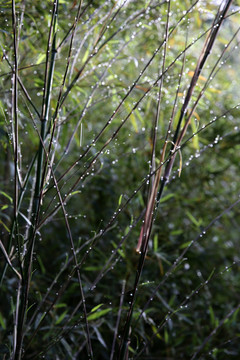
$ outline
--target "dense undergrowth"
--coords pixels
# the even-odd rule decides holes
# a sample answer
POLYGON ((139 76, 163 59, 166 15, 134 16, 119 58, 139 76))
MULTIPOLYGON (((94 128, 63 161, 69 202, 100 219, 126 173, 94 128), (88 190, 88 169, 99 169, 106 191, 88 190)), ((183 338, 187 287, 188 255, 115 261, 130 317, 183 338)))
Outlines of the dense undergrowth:
POLYGON ((126 0, 116 1, 44 1, 1 1, 0 7, 1 73, 0 127, 1 207, 1 246, 0 359, 238 359, 240 354, 239 335, 240 280, 239 269, 239 204, 240 200, 239 163, 240 140, 239 125, 239 40, 239 1, 153 1, 126 0))

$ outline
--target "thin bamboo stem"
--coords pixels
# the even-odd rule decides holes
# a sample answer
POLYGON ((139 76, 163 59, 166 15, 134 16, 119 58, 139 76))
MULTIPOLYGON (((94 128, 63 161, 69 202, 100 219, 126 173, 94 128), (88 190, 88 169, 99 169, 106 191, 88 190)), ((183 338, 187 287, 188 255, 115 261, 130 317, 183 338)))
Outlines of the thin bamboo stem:
POLYGON ((16 353, 14 359, 19 360, 21 359, 24 334, 24 325, 25 325, 27 309, 32 267, 32 262, 36 233, 36 225, 38 220, 38 216, 40 208, 41 198, 42 170, 44 149, 43 149, 46 131, 46 124, 48 120, 51 96, 56 52, 56 32, 57 20, 58 0, 53 3, 52 19, 50 27, 48 45, 52 39, 51 52, 51 59, 48 73, 48 55, 50 46, 48 46, 47 54, 45 82, 41 121, 41 139, 39 145, 38 158, 34 196, 32 210, 31 221, 32 225, 30 229, 30 233, 29 238, 25 252, 24 264, 23 269, 24 267, 23 279, 22 279, 20 300, 19 317, 17 332, 16 353))

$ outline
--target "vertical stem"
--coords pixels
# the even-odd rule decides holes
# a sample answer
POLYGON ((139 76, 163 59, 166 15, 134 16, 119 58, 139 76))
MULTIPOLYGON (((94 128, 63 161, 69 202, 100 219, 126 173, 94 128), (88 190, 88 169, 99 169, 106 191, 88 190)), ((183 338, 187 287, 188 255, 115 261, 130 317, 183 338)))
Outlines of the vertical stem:
POLYGON ((116 326, 114 332, 114 336, 113 340, 111 353, 110 358, 110 360, 113 360, 114 353, 115 351, 115 347, 118 331, 122 310, 124 296, 125 290, 126 282, 124 279, 122 286, 120 301, 118 315, 116 326))
MULTIPOLYGON (((154 172, 156 168, 155 160, 156 154, 156 147, 157 137, 158 125, 160 116, 161 104, 162 90, 163 86, 164 76, 161 76, 159 83, 158 95, 157 102, 157 109, 153 130, 153 141, 151 159, 151 171, 149 172, 154 172)), ((160 69, 159 70, 159 76, 164 73, 167 50, 167 47, 169 31, 169 24, 170 4, 170 0, 168 2, 167 14, 167 18, 165 30, 165 37, 163 54, 162 65, 160 69)), ((152 185, 150 188, 149 193, 149 197, 150 195, 151 189, 153 188, 155 176, 153 176, 151 180, 152 185)))
POLYGON ((24 252, 25 257, 23 267, 23 277, 21 286, 21 290, 19 312, 19 318, 17 332, 16 352, 13 359, 20 360, 22 355, 22 349, 24 334, 24 329, 26 318, 31 277, 32 269, 32 262, 35 243, 36 229, 39 213, 42 196, 42 189, 44 181, 42 176, 42 172, 44 153, 44 143, 46 135, 46 124, 48 121, 52 89, 52 85, 56 53, 56 32, 57 20, 58 0, 53 2, 52 19, 49 32, 48 47, 47 49, 46 62, 45 81, 41 120, 41 137, 39 143, 39 148, 37 164, 35 189, 32 209, 31 222, 32 226, 30 229, 29 239, 24 252), (51 47, 51 55, 50 66, 48 65, 49 53, 51 47), (52 40, 52 44, 50 48, 51 38, 52 40))
POLYGON ((14 189, 14 219, 16 220, 17 216, 18 194, 18 164, 19 160, 18 155, 18 103, 17 84, 18 70, 17 47, 17 32, 16 17, 15 0, 12 0, 12 24, 14 40, 13 42, 14 50, 14 57, 13 80, 13 102, 12 107, 13 111, 14 133, 14 189))
POLYGON ((222 11, 218 13, 214 20, 213 26, 211 32, 207 37, 203 48, 198 60, 193 77, 189 86, 187 94, 183 105, 181 111, 173 142, 174 144, 171 149, 169 162, 166 166, 163 179, 161 183, 160 170, 155 179, 152 192, 149 201, 148 201, 144 224, 141 231, 138 246, 138 251, 141 250, 140 257, 136 274, 133 295, 130 304, 124 330, 123 338, 120 349, 119 360, 124 360, 128 359, 128 346, 130 342, 130 329, 136 296, 138 286, 144 264, 145 258, 147 251, 148 243, 151 233, 153 222, 153 210, 156 199, 156 195, 158 203, 162 196, 164 188, 170 176, 174 161, 176 156, 176 151, 172 156, 171 153, 175 151, 177 146, 179 146, 185 133, 185 130, 188 124, 186 124, 178 137, 182 122, 185 115, 198 79, 209 55, 210 55, 211 51, 219 30, 224 19, 231 4, 232 0, 226 0, 222 11), (160 182, 160 191, 157 196, 157 193, 159 182, 160 182))
MULTIPOLYGON (((18 227, 16 226, 18 211, 18 196, 19 190, 18 167, 19 160, 18 153, 18 96, 17 92, 18 78, 18 67, 17 30, 16 13, 15 0, 12 0, 12 21, 13 37, 14 59, 13 76, 12 99, 12 112, 14 127, 14 207, 13 226, 12 231, 16 233, 16 237, 18 236, 16 230, 18 227)), ((14 323, 13 350, 13 354, 15 353, 17 337, 18 312, 19 307, 18 305, 19 303, 17 300, 16 309, 14 323)))

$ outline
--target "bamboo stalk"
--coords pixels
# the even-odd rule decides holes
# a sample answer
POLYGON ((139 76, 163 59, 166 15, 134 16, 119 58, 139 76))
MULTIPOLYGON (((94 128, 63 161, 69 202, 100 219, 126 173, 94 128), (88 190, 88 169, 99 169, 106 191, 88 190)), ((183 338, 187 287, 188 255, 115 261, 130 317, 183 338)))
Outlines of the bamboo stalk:
POLYGON ((137 289, 143 268, 147 251, 149 239, 150 238, 153 222, 153 210, 155 205, 156 197, 159 202, 161 198, 165 186, 168 181, 174 163, 178 148, 180 148, 180 144, 189 123, 186 123, 178 138, 178 135, 183 118, 186 112, 194 90, 198 79, 209 55, 219 30, 223 21, 232 1, 233 0, 227 0, 222 11, 218 13, 214 20, 212 29, 210 33, 207 37, 197 63, 194 74, 192 79, 183 105, 181 109, 180 117, 178 123, 173 142, 174 144, 172 147, 170 154, 170 159, 166 167, 162 181, 160 183, 161 177, 161 170, 159 170, 154 182, 149 202, 148 202, 143 226, 141 230, 140 237, 138 243, 138 249, 140 249, 140 257, 136 274, 133 295, 131 300, 127 317, 125 324, 124 332, 120 351, 119 360, 124 360, 128 358, 127 353, 130 342, 130 332, 133 312, 137 289), (159 182, 160 184, 160 190, 157 198, 159 182))
MULTIPOLYGON (((12 234, 15 233, 16 240, 18 236, 17 231, 18 206, 19 196, 19 178, 18 174, 19 158, 18 153, 19 149, 18 148, 19 144, 18 133, 18 81, 18 51, 17 38, 18 40, 17 31, 17 24, 16 11, 15 0, 12 0, 12 18, 13 38, 14 58, 13 79, 12 102, 12 111, 14 134, 14 213, 12 229, 12 234)), ((13 349, 13 356, 15 356, 16 346, 17 348, 18 329, 17 331, 18 323, 18 314, 19 304, 17 301, 14 323, 13 349)), ((10 258, 7 262, 12 269, 10 258)), ((19 278, 21 280, 21 274, 19 278)))
POLYGON ((46 130, 46 124, 48 121, 50 104, 52 89, 52 85, 56 53, 56 32, 57 22, 58 0, 53 2, 52 19, 49 32, 49 37, 46 61, 45 82, 43 100, 41 120, 41 138, 39 144, 36 179, 34 195, 31 218, 32 227, 30 229, 29 239, 25 251, 24 250, 25 255, 23 268, 24 270, 21 286, 19 317, 17 332, 16 353, 14 359, 19 360, 21 359, 24 334, 24 325, 25 325, 29 291, 30 285, 32 266, 32 261, 35 242, 36 229, 42 194, 41 196, 42 191, 41 187, 43 182, 42 177, 42 172, 44 149, 44 145, 46 130), (50 49, 50 43, 51 45, 51 54, 50 67, 48 64, 50 49))

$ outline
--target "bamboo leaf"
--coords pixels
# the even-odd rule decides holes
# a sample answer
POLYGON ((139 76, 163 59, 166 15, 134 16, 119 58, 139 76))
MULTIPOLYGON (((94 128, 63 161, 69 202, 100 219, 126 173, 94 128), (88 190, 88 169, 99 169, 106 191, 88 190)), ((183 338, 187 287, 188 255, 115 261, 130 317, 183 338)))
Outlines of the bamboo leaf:
POLYGON ((1 194, 7 198, 10 202, 12 205, 13 201, 12 197, 10 197, 6 192, 2 191, 0 191, 0 195, 1 194))
POLYGON ((195 226, 200 227, 202 223, 202 222, 201 220, 197 220, 189 211, 186 211, 186 214, 191 221, 195 226))
POLYGON ((98 305, 93 308, 92 307, 91 313, 95 312, 96 311, 102 306, 104 305, 102 304, 100 304, 98 305))
POLYGON ((55 325, 57 325, 61 323, 64 319, 68 311, 69 310, 65 310, 58 318, 56 322, 55 321, 55 325))
POLYGON ((106 308, 108 309, 104 309, 100 311, 97 311, 92 314, 88 315, 87 319, 89 320, 87 321, 92 321, 98 319, 102 317, 108 313, 113 309, 109 308, 106 308))
POLYGON ((161 198, 160 203, 163 203, 169 200, 170 199, 175 197, 176 195, 173 193, 169 194, 167 194, 167 195, 161 198))
POLYGON ((4 331, 5 329, 6 331, 6 323, 4 318, 1 312, 0 313, 0 325, 4 331))

